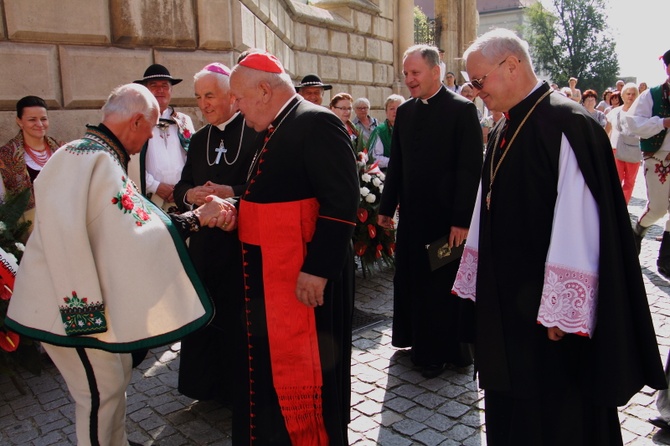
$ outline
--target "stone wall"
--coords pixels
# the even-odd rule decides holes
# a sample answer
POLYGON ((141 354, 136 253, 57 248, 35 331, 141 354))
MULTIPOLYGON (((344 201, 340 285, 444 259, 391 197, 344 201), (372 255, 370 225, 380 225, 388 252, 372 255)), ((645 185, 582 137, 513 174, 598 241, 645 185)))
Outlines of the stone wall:
POLYGON ((232 67, 240 52, 253 47, 265 49, 277 56, 297 83, 306 73, 318 73, 324 81, 335 86, 323 99, 326 104, 331 93, 348 92, 354 97, 367 96, 373 104, 373 115, 381 119, 384 115, 381 108, 386 97, 399 89, 398 49, 409 45, 397 43, 398 26, 412 26, 405 11, 402 20, 398 20, 398 3, 394 0, 310 0, 309 5, 302 1, 280 0, 0 0, 0 145, 16 134, 15 102, 24 95, 37 95, 47 100, 51 124, 49 135, 65 141, 80 137, 86 123, 99 123, 101 115, 99 110, 113 87, 140 78, 149 64, 159 63, 168 67, 174 77, 183 78, 184 82, 174 87, 172 103, 192 116, 196 127, 203 122, 193 98, 192 75, 207 63, 218 61, 232 67))

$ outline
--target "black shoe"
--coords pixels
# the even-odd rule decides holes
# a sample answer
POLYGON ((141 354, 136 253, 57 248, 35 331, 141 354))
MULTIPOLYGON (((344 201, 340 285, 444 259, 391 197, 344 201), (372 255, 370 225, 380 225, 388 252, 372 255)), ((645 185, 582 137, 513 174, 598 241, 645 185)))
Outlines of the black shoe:
POLYGON ((447 367, 447 363, 441 363, 439 364, 433 364, 427 365, 422 368, 421 375, 426 378, 435 378, 441 374, 445 371, 447 367))
POLYGON ((653 425, 659 428, 670 431, 670 424, 663 419, 659 417, 657 418, 649 419, 648 421, 653 425))

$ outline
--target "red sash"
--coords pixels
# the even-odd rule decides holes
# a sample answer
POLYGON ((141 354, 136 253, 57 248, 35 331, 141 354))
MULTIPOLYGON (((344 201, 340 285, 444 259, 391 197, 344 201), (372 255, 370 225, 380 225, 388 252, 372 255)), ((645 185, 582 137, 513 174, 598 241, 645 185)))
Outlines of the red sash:
POLYGON ((239 238, 244 243, 261 247, 266 316, 274 387, 278 396, 280 408, 293 445, 306 446, 328 446, 328 436, 324 425, 322 405, 322 375, 314 310, 298 301, 295 292, 298 276, 306 254, 306 244, 312 239, 317 221, 319 205, 315 198, 291 202, 263 204, 240 200, 239 238))

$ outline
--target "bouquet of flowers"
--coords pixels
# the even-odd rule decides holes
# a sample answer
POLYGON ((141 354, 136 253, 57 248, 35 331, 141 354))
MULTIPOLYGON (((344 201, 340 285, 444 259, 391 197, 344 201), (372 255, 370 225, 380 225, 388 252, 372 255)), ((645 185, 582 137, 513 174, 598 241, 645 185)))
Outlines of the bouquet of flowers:
POLYGON ((359 169, 360 187, 360 203, 357 213, 356 226, 353 238, 355 255, 359 257, 364 275, 370 273, 373 265, 381 266, 383 264, 390 266, 394 266, 395 236, 395 230, 386 229, 376 224, 381 196, 384 186, 385 175, 379 168, 376 162, 371 163, 366 150, 361 150, 358 154, 357 164, 359 169))
POLYGON ((40 356, 37 343, 31 339, 23 338, 5 327, 4 323, 13 289, 14 277, 21 257, 25 248, 23 243, 27 237, 30 222, 20 221, 30 199, 30 190, 27 189, 18 194, 7 198, 5 203, 0 202, 0 373, 8 375, 16 387, 21 393, 25 393, 22 386, 17 379, 16 373, 19 366, 24 368, 37 375, 41 374, 41 367, 40 356))

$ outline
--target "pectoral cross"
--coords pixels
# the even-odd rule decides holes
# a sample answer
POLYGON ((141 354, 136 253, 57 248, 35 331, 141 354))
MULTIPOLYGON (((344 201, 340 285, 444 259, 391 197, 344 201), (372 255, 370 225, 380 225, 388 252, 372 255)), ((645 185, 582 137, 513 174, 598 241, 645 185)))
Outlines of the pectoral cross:
POLYGON ((219 164, 221 157, 222 154, 227 152, 227 150, 224 146, 224 142, 225 141, 221 140, 219 147, 215 149, 215 152, 217 152, 217 156, 215 160, 215 164, 219 164))

